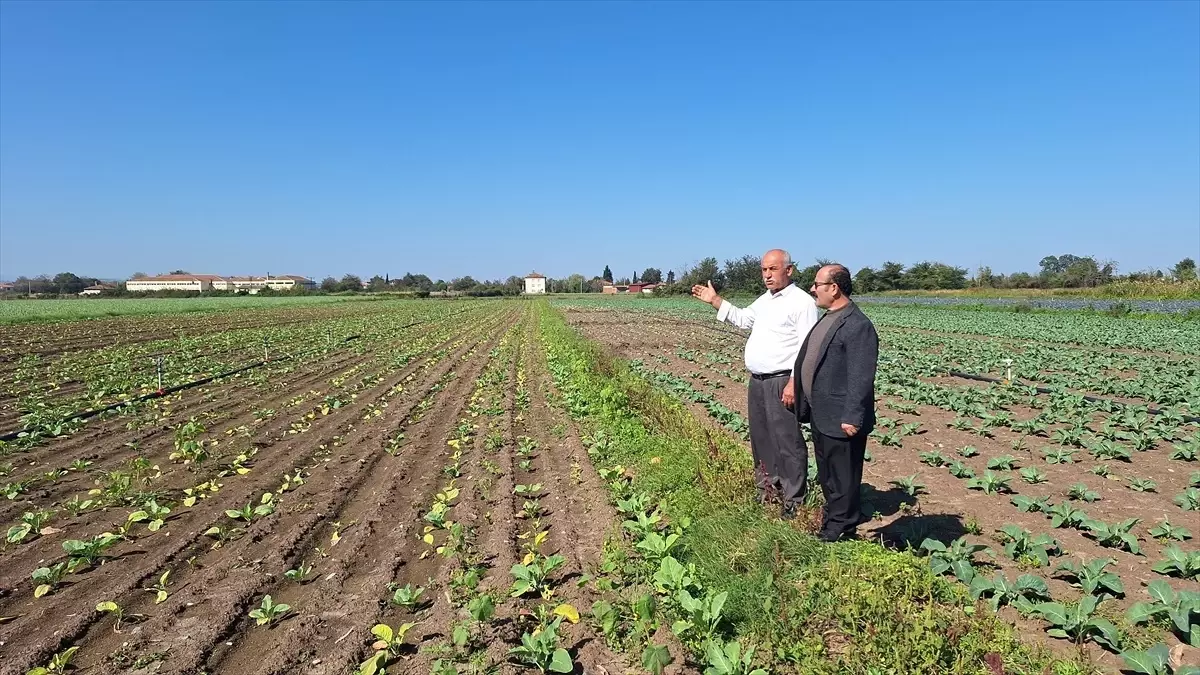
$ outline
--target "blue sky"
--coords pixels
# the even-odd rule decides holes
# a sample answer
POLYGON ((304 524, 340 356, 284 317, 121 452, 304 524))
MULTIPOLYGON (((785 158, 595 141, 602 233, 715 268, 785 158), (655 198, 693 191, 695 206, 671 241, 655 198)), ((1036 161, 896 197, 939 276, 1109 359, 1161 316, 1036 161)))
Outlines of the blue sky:
POLYGON ((432 277, 597 274, 609 263, 619 277, 650 266, 674 270, 708 254, 724 259, 783 245, 802 263, 821 255, 857 267, 929 259, 999 271, 1035 270, 1042 255, 1071 253, 1118 260, 1121 271, 1168 267, 1185 255, 1200 257, 1200 2, 792 3, 483 3, 5 2, 0 3, 0 278, 65 271, 111 278, 183 268, 194 272, 328 275, 423 272, 432 277))

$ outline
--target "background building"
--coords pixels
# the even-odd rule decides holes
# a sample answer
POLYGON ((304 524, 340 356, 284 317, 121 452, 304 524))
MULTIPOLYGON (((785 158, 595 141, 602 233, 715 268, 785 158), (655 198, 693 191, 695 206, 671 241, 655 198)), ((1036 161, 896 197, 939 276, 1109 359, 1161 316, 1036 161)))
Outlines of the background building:
POLYGON ((546 294, 546 277, 535 272, 532 272, 524 278, 524 294, 546 294))
POLYGON ((126 282, 126 289, 131 292, 145 292, 167 290, 175 290, 201 292, 211 290, 215 281, 224 281, 222 277, 215 275, 191 274, 171 274, 152 277, 146 277, 138 279, 131 279, 126 282))
POLYGON ((299 286, 312 290, 318 285, 312 280, 302 276, 290 275, 259 277, 254 276, 226 277, 210 275, 176 274, 132 279, 126 282, 126 289, 132 292, 144 292, 164 290, 179 290, 201 292, 210 290, 244 292, 254 294, 265 288, 280 291, 287 291, 299 286))

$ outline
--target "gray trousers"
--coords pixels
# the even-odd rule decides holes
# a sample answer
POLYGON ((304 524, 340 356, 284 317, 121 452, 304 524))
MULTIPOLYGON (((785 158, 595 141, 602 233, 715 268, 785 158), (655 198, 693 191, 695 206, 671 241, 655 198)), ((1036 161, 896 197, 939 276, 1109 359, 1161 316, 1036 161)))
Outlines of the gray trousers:
POLYGON ((777 492, 783 504, 799 505, 805 496, 808 465, 807 447, 793 411, 782 404, 781 397, 788 378, 783 376, 762 380, 750 377, 748 391, 748 408, 752 457, 755 469, 755 481, 760 497, 777 492))

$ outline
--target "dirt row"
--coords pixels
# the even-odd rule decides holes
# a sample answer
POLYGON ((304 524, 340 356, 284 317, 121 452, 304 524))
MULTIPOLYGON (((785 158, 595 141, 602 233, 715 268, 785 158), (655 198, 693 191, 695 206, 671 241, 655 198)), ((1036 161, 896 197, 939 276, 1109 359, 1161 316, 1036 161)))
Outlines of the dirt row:
MULTIPOLYGON (((387 455, 378 449, 389 424, 400 424, 418 409, 422 420, 436 422, 442 418, 428 414, 429 404, 452 393, 444 391, 458 379, 454 369, 463 365, 459 358, 473 353, 514 317, 509 313, 486 330, 462 330, 441 360, 416 360, 384 380, 368 395, 363 395, 328 415, 315 415, 301 433, 273 435, 280 427, 265 428, 249 474, 224 478, 221 490, 190 508, 179 508, 157 533, 116 545, 108 555, 112 559, 84 574, 87 583, 72 583, 40 599, 32 599, 28 564, 8 564, 35 555, 36 547, 46 547, 48 562, 57 543, 69 538, 84 538, 107 527, 103 514, 4 553, 0 584, 0 615, 17 617, 0 628, 0 640, 17 659, 5 664, 3 672, 15 672, 45 659, 61 645, 108 633, 96 628, 98 616, 89 609, 106 598, 136 607, 147 586, 168 568, 180 591, 153 611, 156 618, 137 625, 149 645, 170 635, 171 662, 179 673, 201 665, 219 638, 242 613, 241 608, 266 580, 253 569, 266 558, 283 560, 304 553, 303 542, 372 476, 375 462, 387 455), (264 492, 277 492, 285 476, 309 477, 282 498, 275 514, 246 526, 244 536, 213 549, 214 540, 201 534, 215 523, 231 524, 223 510, 258 501, 264 492), (179 640, 180 629, 196 625, 195 635, 179 640), (31 634, 27 626, 39 626, 36 640, 14 639, 31 634), (236 585, 228 576, 240 571, 236 585), (396 392, 389 401, 380 401, 390 392, 396 392)), ((112 651, 85 649, 76 659, 87 664, 84 651, 102 659, 112 651)), ((225 398, 245 415, 242 401, 225 398)), ((168 495, 186 482, 175 481, 168 495)), ((424 446, 412 445, 419 458, 424 446)), ((122 518, 123 509, 108 515, 122 518)))

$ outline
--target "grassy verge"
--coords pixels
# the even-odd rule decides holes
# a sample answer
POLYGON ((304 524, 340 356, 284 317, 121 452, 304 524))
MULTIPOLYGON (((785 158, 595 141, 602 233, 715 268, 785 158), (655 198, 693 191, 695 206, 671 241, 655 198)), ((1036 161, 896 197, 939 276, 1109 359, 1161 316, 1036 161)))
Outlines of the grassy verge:
MULTIPOLYGON (((828 546, 765 513, 752 499, 751 465, 744 448, 723 436, 711 434, 680 404, 662 394, 572 330, 545 304, 539 306, 539 326, 549 368, 559 392, 555 400, 591 435, 590 455, 604 476, 614 476, 613 465, 626 467, 633 480, 609 483, 620 498, 643 494, 660 503, 671 523, 685 523, 675 558, 690 566, 709 599, 717 592, 728 593, 717 630, 706 639, 757 644, 755 662, 777 673, 1052 673, 1063 675, 1097 672, 1083 662, 1054 658, 1043 649, 1021 643, 1010 625, 976 608, 962 587, 932 574, 926 560, 861 541, 828 546), (1003 672, 987 664, 1002 664, 1003 672)), ((676 621, 687 613, 666 595, 661 604, 668 617, 676 621)), ((699 663, 705 661, 706 647, 693 637, 683 639, 699 663)))

